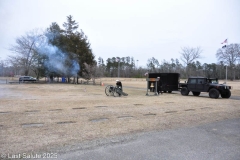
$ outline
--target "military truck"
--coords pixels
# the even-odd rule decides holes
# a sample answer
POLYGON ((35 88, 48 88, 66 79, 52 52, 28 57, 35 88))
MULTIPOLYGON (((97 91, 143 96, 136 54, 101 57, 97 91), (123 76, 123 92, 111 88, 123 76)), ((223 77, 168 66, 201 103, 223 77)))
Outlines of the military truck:
POLYGON ((194 96, 199 96, 201 92, 208 92, 210 98, 215 98, 215 99, 219 98, 219 96, 220 94, 222 98, 229 98, 231 95, 231 91, 229 90, 233 87, 223 84, 219 84, 217 78, 213 78, 197 77, 191 77, 184 83, 179 83, 179 88, 181 92, 182 95, 185 96, 189 95, 190 90, 194 96))

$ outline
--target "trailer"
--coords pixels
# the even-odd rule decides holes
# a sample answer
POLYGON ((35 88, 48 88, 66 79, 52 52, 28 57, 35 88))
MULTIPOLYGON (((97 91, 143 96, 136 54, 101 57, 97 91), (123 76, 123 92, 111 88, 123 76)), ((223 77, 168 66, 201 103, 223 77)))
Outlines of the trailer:
MULTIPOLYGON (((171 93, 173 91, 179 91, 180 74, 178 73, 148 73, 148 77, 149 79, 153 78, 157 78, 160 77, 160 80, 162 85, 162 89, 161 90, 166 93, 166 92, 171 93)), ((155 82, 153 81, 149 81, 148 84, 148 90, 149 88, 150 92, 154 92, 156 88, 157 87, 155 82)))

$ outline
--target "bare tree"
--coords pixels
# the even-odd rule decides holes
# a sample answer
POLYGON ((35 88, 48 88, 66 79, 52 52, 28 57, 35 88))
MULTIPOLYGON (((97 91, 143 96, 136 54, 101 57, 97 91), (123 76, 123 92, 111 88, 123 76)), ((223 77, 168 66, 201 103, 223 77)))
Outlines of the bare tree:
POLYGON ((85 67, 83 73, 82 71, 83 75, 83 79, 84 77, 87 81, 88 80, 92 79, 93 83, 94 84, 95 84, 95 80, 100 77, 103 77, 104 72, 105 68, 105 66, 100 66, 102 65, 97 66, 96 64, 92 65, 90 65, 86 63, 84 63, 85 67))
POLYGON ((217 50, 216 57, 217 57, 219 61, 223 61, 223 63, 229 65, 229 66, 233 66, 239 59, 240 61, 240 44, 231 44, 229 45, 224 48, 222 48, 217 50))
POLYGON ((233 73, 237 62, 238 62, 239 59, 240 61, 240 44, 229 44, 231 45, 226 45, 226 47, 222 48, 217 50, 216 56, 218 60, 218 61, 222 62, 221 61, 226 65, 229 66, 230 75, 231 77, 229 78, 234 79, 234 73, 233 73))
POLYGON ((9 55, 9 60, 15 67, 16 65, 23 69, 23 71, 24 75, 28 75, 31 68, 37 60, 39 56, 37 51, 37 47, 41 44, 41 42, 43 39, 42 34, 41 34, 36 30, 33 31, 28 33, 24 36, 22 36, 16 39, 16 44, 12 46, 11 46, 10 50, 16 55, 10 56, 9 55))
POLYGON ((12 58, 7 60, 14 70, 14 75, 20 75, 20 73, 19 73, 21 69, 22 68, 18 65, 20 64, 19 60, 14 57, 12 57, 12 58))
POLYGON ((4 60, 0 60, 0 76, 5 76, 5 67, 6 69, 5 64, 4 60))
POLYGON ((194 48, 188 47, 187 47, 180 48, 183 50, 180 52, 181 56, 181 60, 187 65, 191 63, 197 59, 201 58, 202 49, 200 47, 194 48))
POLYGON ((179 58, 183 61, 186 66, 186 76, 189 77, 189 72, 191 64, 196 60, 200 58, 201 58, 202 49, 199 47, 195 48, 191 47, 184 47, 180 49, 182 49, 181 53, 180 51, 181 57, 179 58))

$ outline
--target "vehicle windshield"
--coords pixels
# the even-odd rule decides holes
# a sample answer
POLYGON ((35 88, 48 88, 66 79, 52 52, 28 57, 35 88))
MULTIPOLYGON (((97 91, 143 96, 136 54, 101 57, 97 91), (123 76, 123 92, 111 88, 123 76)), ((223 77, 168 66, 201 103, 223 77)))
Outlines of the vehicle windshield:
POLYGON ((208 79, 209 83, 218 84, 218 79, 208 79))

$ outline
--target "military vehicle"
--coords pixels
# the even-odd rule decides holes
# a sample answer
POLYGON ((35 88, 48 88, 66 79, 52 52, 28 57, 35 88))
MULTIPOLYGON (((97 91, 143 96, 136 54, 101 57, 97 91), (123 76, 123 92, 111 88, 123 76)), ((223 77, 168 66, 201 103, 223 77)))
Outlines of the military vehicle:
POLYGON ((195 96, 199 96, 201 92, 208 92, 210 98, 215 98, 215 99, 219 98, 219 96, 220 94, 222 98, 228 98, 231 96, 231 92, 230 90, 232 87, 225 84, 219 84, 217 78, 213 78, 197 77, 191 77, 184 83, 179 83, 179 89, 181 90, 181 94, 185 96, 189 95, 189 92, 193 92, 191 93, 195 96))

